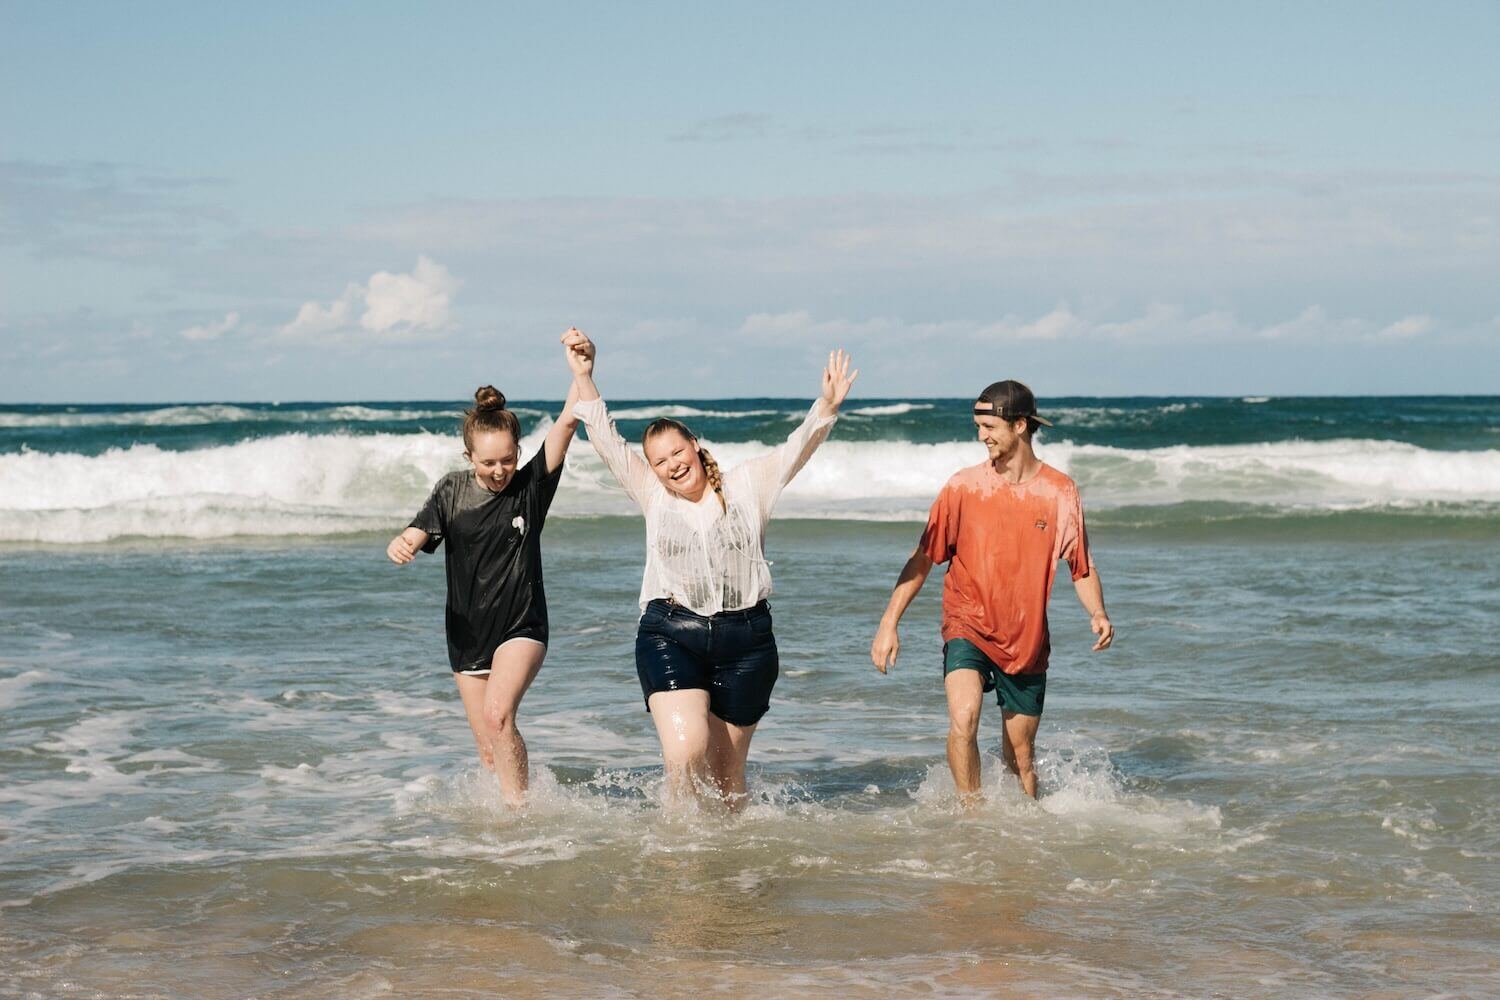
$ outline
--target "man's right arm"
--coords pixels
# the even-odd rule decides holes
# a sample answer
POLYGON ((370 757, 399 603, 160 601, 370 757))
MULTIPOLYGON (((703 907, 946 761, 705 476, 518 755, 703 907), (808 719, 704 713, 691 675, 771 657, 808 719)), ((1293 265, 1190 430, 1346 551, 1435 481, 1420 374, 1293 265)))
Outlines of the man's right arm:
POLYGON ((898 631, 898 625, 902 616, 921 589, 934 564, 920 544, 905 564, 891 596, 871 648, 871 659, 876 669, 885 674, 895 663, 900 645, 898 631))

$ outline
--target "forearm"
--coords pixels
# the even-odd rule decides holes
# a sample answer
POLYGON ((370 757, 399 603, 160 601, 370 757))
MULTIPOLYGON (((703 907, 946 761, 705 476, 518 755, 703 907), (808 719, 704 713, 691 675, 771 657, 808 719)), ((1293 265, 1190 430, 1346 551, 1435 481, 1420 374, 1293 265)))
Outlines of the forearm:
POLYGON ((881 621, 882 626, 896 626, 905 612, 922 588, 933 566, 932 560, 923 552, 919 550, 912 554, 903 568, 889 600, 887 607, 881 621))
POLYGON ((1080 602, 1091 618, 1097 615, 1107 615, 1102 590, 1102 583, 1097 567, 1091 565, 1089 574, 1074 581, 1075 590, 1080 602))
POLYGON ((430 535, 424 530, 414 527, 407 527, 391 540, 387 547, 387 556, 394 563, 400 565, 409 564, 428 542, 430 535))
POLYGON ((583 421, 588 430, 589 441, 596 453, 624 489, 644 510, 655 478, 640 456, 624 440, 600 397, 591 377, 587 375, 578 375, 576 379, 580 397, 580 404, 584 409, 583 421))
POLYGON ((767 501, 772 504, 781 491, 798 474, 829 435, 837 412, 836 408, 824 413, 824 401, 820 401, 811 408, 802 422, 774 452, 759 462, 751 473, 766 494, 767 501))
POLYGON ((579 390, 576 378, 570 385, 567 396, 559 416, 549 431, 545 443, 548 472, 554 472, 562 463, 575 434, 579 421, 573 410, 575 405, 579 400, 579 390))

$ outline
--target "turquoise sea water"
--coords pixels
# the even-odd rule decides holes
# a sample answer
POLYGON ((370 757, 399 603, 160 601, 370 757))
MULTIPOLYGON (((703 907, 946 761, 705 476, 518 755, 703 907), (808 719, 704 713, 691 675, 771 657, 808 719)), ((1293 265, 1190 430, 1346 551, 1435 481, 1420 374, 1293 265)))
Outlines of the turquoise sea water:
MULTIPOLYGON (((858 400, 790 492, 769 534, 783 675, 752 752, 752 807, 735 819, 662 805, 654 739, 630 659, 643 530, 580 441, 544 538, 555 641, 521 712, 538 788, 529 810, 507 811, 475 757, 443 657, 441 559, 394 568, 382 547, 458 454, 450 403, 0 408, 0 993, 43 996, 685 995, 728 991, 797 996, 1478 996, 1500 994, 1500 793, 1493 719, 1500 704, 1500 399, 1043 400, 1059 424, 1038 449, 1081 483, 1119 645, 1099 655, 1066 582, 1053 599, 1054 667, 1040 738, 1042 800, 1031 804, 991 765, 983 809, 959 811, 945 770, 935 578, 905 620, 901 664, 886 678, 868 666, 872 629, 932 494, 952 469, 980 460, 962 400, 858 400)), ((731 464, 790 430, 805 400, 615 403, 627 436, 656 413, 679 413, 731 464)), ((554 403, 521 404, 530 448, 554 403)), ((991 717, 980 735, 987 754, 999 745, 991 717)))

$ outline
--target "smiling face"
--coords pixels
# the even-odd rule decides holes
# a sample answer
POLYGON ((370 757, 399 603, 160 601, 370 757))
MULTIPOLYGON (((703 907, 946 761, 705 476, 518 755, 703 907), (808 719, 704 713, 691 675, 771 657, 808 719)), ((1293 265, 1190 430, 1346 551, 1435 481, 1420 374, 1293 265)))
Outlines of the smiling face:
POLYGON ((644 443, 644 451, 648 464, 666 489, 694 501, 701 498, 707 485, 707 476, 695 442, 675 429, 669 427, 649 437, 644 443))
POLYGON ((1009 422, 1001 417, 980 415, 976 414, 973 419, 976 426, 978 439, 986 446, 990 461, 1008 461, 1016 452, 1019 446, 1025 439, 1027 423, 1025 418, 1009 422))
POLYGON ((464 454, 473 467, 477 481, 487 489, 497 492, 504 490, 516 473, 519 455, 518 443, 513 435, 504 430, 474 431, 472 448, 464 454))

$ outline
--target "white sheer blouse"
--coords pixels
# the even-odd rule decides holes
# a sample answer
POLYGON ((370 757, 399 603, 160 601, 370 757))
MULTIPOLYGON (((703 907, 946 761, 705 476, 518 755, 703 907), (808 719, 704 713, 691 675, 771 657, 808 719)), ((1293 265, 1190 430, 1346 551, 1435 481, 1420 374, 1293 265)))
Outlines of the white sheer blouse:
POLYGON ((700 615, 747 608, 770 596, 773 587, 764 551, 764 533, 775 503, 786 486, 827 436, 838 415, 823 416, 818 402, 788 439, 769 453, 722 471, 726 510, 721 510, 717 495, 709 488, 696 504, 666 490, 639 452, 619 434, 602 398, 576 403, 573 413, 586 425, 591 445, 647 519, 647 555, 639 601, 642 610, 652 598, 671 598, 700 615))

